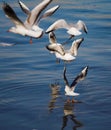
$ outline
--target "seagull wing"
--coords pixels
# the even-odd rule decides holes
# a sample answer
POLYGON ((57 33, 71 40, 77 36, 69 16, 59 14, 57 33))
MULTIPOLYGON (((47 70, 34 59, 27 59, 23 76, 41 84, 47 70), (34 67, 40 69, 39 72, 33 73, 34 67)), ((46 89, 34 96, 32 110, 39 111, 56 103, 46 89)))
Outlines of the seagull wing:
POLYGON ((77 52, 79 47, 80 47, 81 44, 84 39, 85 38, 80 38, 82 39, 78 39, 73 42, 72 45, 70 49, 70 53, 75 56, 77 56, 77 52))
POLYGON ((65 53, 64 49, 61 44, 56 43, 54 44, 50 44, 45 47, 50 51, 57 52, 61 55, 63 55, 61 56, 65 55, 65 53))
POLYGON ((50 16, 55 13, 55 11, 61 6, 57 5, 47 10, 38 20, 38 22, 42 19, 47 17, 50 16))
POLYGON ((68 79, 67 81, 66 74, 66 67, 64 67, 63 75, 64 81, 67 87, 68 85, 69 87, 68 79))
POLYGON ((46 33, 48 33, 57 29, 62 28, 68 29, 69 27, 69 26, 65 20, 64 19, 60 19, 56 21, 51 25, 49 27, 46 31, 46 33))
POLYGON ((27 14, 28 15, 30 15, 31 11, 30 10, 24 3, 19 0, 18 2, 23 12, 27 14))
POLYGON ((76 25, 77 29, 82 30, 86 33, 88 32, 88 30, 85 24, 82 20, 79 20, 76 25))
POLYGON ((88 71, 88 66, 87 66, 79 73, 81 74, 78 74, 70 86, 73 91, 74 91, 75 88, 77 83, 81 81, 82 79, 83 81, 86 76, 88 71))
POLYGON ((55 32, 50 32, 49 35, 49 40, 50 44, 54 44, 57 43, 56 37, 54 33, 55 32))
POLYGON ((17 25, 21 25, 24 26, 23 22, 19 19, 14 11, 9 4, 8 4, 4 2, 2 7, 7 17, 11 19, 13 23, 17 26, 17 25))
POLYGON ((33 26, 41 13, 49 4, 52 0, 44 0, 34 8, 31 12, 26 21, 26 22, 32 26, 33 26))

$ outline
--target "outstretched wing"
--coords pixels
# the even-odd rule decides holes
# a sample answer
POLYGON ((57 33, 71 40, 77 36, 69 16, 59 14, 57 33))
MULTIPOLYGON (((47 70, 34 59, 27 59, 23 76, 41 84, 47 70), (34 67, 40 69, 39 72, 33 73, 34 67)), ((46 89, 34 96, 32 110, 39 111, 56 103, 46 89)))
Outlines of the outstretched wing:
POLYGON ((49 40, 50 44, 54 44, 57 43, 56 37, 54 33, 55 32, 50 32, 49 35, 49 40))
POLYGON ((69 86, 68 79, 67 81, 66 74, 66 67, 64 67, 63 75, 65 84, 67 85, 65 86, 69 86))
POLYGON ((19 0, 18 2, 23 12, 27 14, 28 15, 30 15, 31 11, 30 10, 23 2, 19 0))
POLYGON ((55 11, 61 6, 57 5, 51 8, 46 11, 45 12, 43 15, 41 15, 37 21, 38 22, 42 19, 50 16, 55 13, 55 11))
POLYGON ((50 51, 55 52, 57 52, 62 55, 65 55, 65 52, 63 47, 61 46, 63 45, 57 44, 50 44, 45 47, 50 51))
POLYGON ((68 29, 69 27, 69 26, 65 20, 64 19, 60 19, 56 21, 51 25, 49 27, 46 31, 46 33, 48 33, 60 28, 63 28, 68 29))
POLYGON ((88 31, 88 30, 85 24, 82 20, 79 20, 75 26, 80 30, 83 30, 86 34, 88 31))
POLYGON ((86 77, 88 70, 88 66, 87 66, 80 72, 81 73, 77 75, 77 76, 74 80, 70 86, 73 90, 74 90, 77 83, 79 83, 79 81, 84 80, 85 76, 86 77))
POLYGON ((21 25, 24 26, 23 22, 19 19, 14 11, 9 4, 8 4, 4 2, 2 7, 7 17, 11 19, 13 23, 17 26, 17 25, 21 25))
POLYGON ((44 0, 34 8, 31 12, 26 21, 26 23, 30 24, 31 26, 34 25, 41 13, 49 4, 52 0, 44 0))
POLYGON ((70 49, 70 53, 75 56, 77 56, 78 48, 79 48, 81 44, 84 39, 85 38, 80 38, 82 39, 78 39, 73 42, 71 48, 70 49))

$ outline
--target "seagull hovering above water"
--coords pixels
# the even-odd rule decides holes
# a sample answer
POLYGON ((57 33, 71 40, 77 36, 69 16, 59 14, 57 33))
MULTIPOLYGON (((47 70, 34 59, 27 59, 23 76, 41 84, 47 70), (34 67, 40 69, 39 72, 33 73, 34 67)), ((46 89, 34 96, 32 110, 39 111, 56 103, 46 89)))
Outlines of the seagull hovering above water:
MULTIPOLYGON (((8 31, 9 32, 11 32, 25 36, 28 36, 32 38, 32 37, 35 38, 40 38, 43 34, 43 29, 42 29, 37 25, 35 25, 37 20, 41 13, 48 5, 52 0, 44 0, 34 8, 30 13, 24 23, 19 19, 14 11, 9 4, 8 4, 4 2, 2 7, 7 17, 10 18, 15 25, 15 27, 11 27, 8 31)), ((32 40, 29 41, 32 42, 32 40)))
POLYGON ((61 59, 61 60, 69 62, 70 61, 72 61, 76 58, 78 49, 80 45, 84 39, 83 38, 75 40, 76 41, 73 41, 72 45, 69 50, 65 50, 62 44, 58 43, 57 44, 56 38, 54 32, 50 32, 49 35, 49 40, 50 44, 45 47, 52 53, 54 53, 57 59, 61 59))
MULTIPOLYGON (((80 75, 79 73, 73 81, 71 85, 70 86, 66 77, 66 67, 64 67, 63 78, 64 76, 65 88, 65 95, 70 96, 74 96, 72 97, 80 95, 78 94, 80 93, 76 93, 75 90, 77 83, 78 83, 83 80, 84 80, 87 74, 88 70, 88 66, 84 67, 84 68, 80 73, 80 75)), ((74 102, 74 100, 71 101, 74 102)))
POLYGON ((70 36, 70 38, 68 39, 70 39, 75 36, 81 35, 82 34, 81 30, 83 30, 86 34, 88 32, 87 28, 85 24, 82 20, 79 20, 77 23, 73 24, 72 23, 70 24, 65 21, 67 20, 61 19, 60 19, 56 21, 51 25, 49 27, 46 31, 46 33, 48 33, 58 29, 63 28, 67 30, 67 32, 70 36))

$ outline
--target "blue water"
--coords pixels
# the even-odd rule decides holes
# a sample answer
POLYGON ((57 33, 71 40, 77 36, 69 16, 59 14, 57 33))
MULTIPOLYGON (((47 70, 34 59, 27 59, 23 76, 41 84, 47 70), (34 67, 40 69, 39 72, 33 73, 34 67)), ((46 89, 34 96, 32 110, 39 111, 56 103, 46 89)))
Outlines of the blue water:
MULTIPOLYGON (((0 130, 58 130, 106 130, 111 130, 111 57, 110 59, 111 51, 111 0, 90 0, 92 1, 87 0, 55 0, 50 4, 50 8, 53 5, 60 4, 60 9, 52 16, 44 20, 39 25, 46 30, 50 24, 52 24, 56 19, 63 18, 72 23, 76 22, 80 19, 84 21, 88 28, 88 34, 84 34, 79 37, 84 37, 84 41, 78 51, 77 59, 73 62, 67 64, 67 77, 70 83, 71 83, 74 77, 80 72, 82 68, 88 65, 89 69, 86 79, 78 84, 76 90, 80 95, 75 99, 80 101, 81 103, 70 104, 66 104, 66 97, 64 93, 64 88, 63 71, 64 63, 60 62, 58 65, 56 62, 55 56, 50 54, 46 49, 45 46, 49 43, 48 39, 48 35, 46 34, 40 39, 33 39, 33 43, 31 46, 29 43, 29 37, 25 37, 18 35, 6 32, 9 28, 13 25, 9 19, 5 17, 4 13, 0 7, 0 11, 0 78, 0 130), (51 84, 59 85, 59 90, 56 94, 52 94, 51 88, 51 84), (13 44, 17 44, 13 46, 2 46, 2 43, 13 44), (65 115, 67 111, 70 114, 65 115)), ((14 9, 22 20, 25 20, 26 15, 22 13, 20 9, 16 0, 12 2, 11 0, 7 0, 8 3, 11 4, 14 9)), ((66 40, 68 36, 64 29, 55 31, 58 42, 62 42, 66 40)), ((24 0, 25 3, 32 9, 41 0, 36 0, 30 1, 24 0)), ((72 40, 67 46, 67 47, 71 45, 72 40)), ((2 6, 2 1, 0 3, 2 6)))

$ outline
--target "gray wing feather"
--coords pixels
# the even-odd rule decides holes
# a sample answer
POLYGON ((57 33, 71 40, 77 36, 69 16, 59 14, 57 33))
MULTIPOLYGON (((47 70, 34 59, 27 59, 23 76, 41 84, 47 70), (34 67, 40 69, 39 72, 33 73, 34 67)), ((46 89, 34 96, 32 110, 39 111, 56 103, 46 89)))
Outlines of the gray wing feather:
POLYGON ((23 12, 27 14, 28 15, 31 13, 30 9, 22 2, 19 0, 18 2, 23 12))
POLYGON ((65 55, 65 52, 63 47, 61 46, 63 45, 54 44, 50 44, 45 47, 50 51, 58 52, 59 54, 64 55, 65 55))
POLYGON ((52 44, 57 43, 56 37, 54 33, 55 32, 50 32, 49 35, 49 42, 52 44))
POLYGON ((57 5, 47 10, 44 14, 39 17, 38 22, 42 19, 50 16, 55 13, 55 11, 61 6, 57 5))
POLYGON ((70 86, 74 91, 76 85, 79 81, 84 80, 85 76, 86 77, 88 70, 88 66, 87 66, 80 72, 82 73, 78 74, 70 86))
POLYGON ((70 53, 75 56, 77 56, 78 48, 79 48, 81 44, 84 39, 85 38, 80 38, 82 39, 78 39, 72 43, 72 45, 70 49, 70 53))
POLYGON ((31 12, 27 19, 27 21, 31 26, 35 24, 42 11, 47 7, 52 0, 44 0, 34 8, 31 12))

